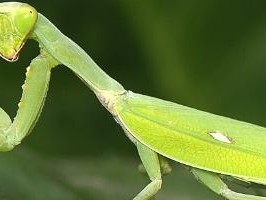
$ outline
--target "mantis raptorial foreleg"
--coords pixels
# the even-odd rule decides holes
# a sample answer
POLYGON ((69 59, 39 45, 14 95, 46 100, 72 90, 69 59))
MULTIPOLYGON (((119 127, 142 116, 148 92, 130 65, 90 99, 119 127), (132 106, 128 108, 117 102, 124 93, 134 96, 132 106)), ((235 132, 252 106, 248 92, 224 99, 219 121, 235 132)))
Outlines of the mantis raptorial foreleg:
POLYGON ((24 137, 29 133, 36 122, 42 109, 45 97, 48 89, 48 85, 50 78, 51 70, 57 63, 50 55, 43 51, 39 56, 32 60, 31 65, 27 68, 26 79, 24 85, 22 86, 23 90, 22 97, 18 105, 18 109, 16 117, 12 123, 8 115, 1 108, 0 111, 0 151, 8 151, 12 149, 15 145, 19 144, 24 137))

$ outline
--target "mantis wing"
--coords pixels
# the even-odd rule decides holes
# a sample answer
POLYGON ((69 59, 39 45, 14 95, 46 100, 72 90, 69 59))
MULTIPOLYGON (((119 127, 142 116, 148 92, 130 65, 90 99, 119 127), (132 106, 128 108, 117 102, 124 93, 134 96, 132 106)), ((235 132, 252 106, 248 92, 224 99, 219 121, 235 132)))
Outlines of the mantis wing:
POLYGON ((215 172, 234 176, 258 183, 266 183, 266 129, 259 126, 204 112, 174 103, 130 92, 125 95, 118 98, 114 106, 120 124, 133 136, 142 143, 160 154, 171 159, 187 165, 215 172))

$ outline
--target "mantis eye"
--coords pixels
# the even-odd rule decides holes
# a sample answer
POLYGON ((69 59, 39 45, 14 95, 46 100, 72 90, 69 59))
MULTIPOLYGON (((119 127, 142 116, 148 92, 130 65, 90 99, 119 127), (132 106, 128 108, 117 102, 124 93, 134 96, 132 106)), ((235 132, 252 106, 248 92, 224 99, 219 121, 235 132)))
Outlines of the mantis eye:
POLYGON ((38 13, 34 8, 27 4, 21 3, 12 2, 8 3, 0 3, 0 56, 9 61, 13 62, 17 60, 19 51, 23 46, 28 37, 29 34, 32 30, 37 20, 38 13))
POLYGON ((26 36, 33 28, 36 22, 37 18, 37 11, 32 7, 26 4, 22 4, 18 10, 13 14, 13 21, 14 25, 21 36, 26 36))

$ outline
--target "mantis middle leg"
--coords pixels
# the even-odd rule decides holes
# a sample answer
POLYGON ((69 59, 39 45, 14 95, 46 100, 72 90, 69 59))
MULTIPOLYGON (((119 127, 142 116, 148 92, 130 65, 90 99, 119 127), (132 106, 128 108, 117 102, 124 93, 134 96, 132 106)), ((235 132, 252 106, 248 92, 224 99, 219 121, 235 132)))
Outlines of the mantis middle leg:
POLYGON ((142 162, 148 174, 151 181, 133 200, 147 200, 153 198, 156 193, 160 190, 162 182, 161 175, 160 164, 159 159, 157 153, 150 149, 144 145, 138 142, 137 141, 136 147, 137 145, 138 152, 142 162))

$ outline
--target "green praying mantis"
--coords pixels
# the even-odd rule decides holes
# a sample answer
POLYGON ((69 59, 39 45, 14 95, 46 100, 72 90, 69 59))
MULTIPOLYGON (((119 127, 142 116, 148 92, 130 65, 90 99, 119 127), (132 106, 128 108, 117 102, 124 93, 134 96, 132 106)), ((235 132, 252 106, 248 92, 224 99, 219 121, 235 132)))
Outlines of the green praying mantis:
POLYGON ((224 181, 224 177, 230 177, 232 181, 236 180, 250 184, 266 185, 266 128, 201 111, 167 101, 135 93, 124 89, 122 85, 102 71, 92 59, 76 44, 62 33, 47 19, 28 4, 13 2, 0 3, 0 53, 3 58, 11 62, 16 61, 19 53, 27 39, 37 40, 40 47, 40 53, 31 63, 27 70, 22 96, 19 104, 17 114, 13 121, 5 111, 0 108, 0 151, 10 151, 21 142, 24 137, 28 135, 34 126, 41 112, 47 92, 50 78, 51 70, 59 64, 63 64, 75 73, 95 94, 104 107, 109 111, 128 137, 136 146, 143 165, 151 181, 142 191, 132 199, 137 200, 152 199, 160 189, 162 182, 162 175, 169 173, 171 169, 166 159, 170 159, 186 166, 197 179, 216 193, 230 200, 266 200, 266 197, 236 192, 230 189, 224 181))

